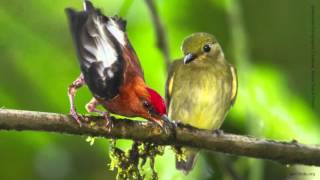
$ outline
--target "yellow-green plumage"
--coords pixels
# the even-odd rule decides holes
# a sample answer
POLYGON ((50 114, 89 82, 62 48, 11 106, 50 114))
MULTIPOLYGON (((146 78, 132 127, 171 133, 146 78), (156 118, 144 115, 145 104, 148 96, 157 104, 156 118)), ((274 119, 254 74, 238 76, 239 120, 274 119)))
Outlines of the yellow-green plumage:
MULTIPOLYGON (((220 46, 212 35, 205 33, 195 33, 185 39, 182 47, 185 57, 192 55, 193 59, 185 64, 187 58, 184 60, 177 60, 172 64, 167 82, 166 91, 169 118, 175 121, 179 121, 186 124, 202 129, 214 130, 220 128, 224 120, 227 113, 235 100, 237 89, 237 82, 235 69, 226 61, 224 55, 220 46)), ((177 160, 177 168, 182 170, 186 173, 192 169, 197 151, 196 149, 186 149, 185 154, 187 156, 185 161, 181 160, 177 160)))

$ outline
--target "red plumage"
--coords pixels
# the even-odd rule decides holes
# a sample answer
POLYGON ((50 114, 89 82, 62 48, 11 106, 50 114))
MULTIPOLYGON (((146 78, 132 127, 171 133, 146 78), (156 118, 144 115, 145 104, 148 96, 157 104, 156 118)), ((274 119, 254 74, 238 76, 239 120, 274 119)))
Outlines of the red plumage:
POLYGON ((158 112, 162 115, 168 114, 167 113, 167 111, 165 103, 162 97, 155 91, 154 90, 147 87, 147 91, 149 92, 150 96, 150 100, 155 108, 157 112, 158 112))

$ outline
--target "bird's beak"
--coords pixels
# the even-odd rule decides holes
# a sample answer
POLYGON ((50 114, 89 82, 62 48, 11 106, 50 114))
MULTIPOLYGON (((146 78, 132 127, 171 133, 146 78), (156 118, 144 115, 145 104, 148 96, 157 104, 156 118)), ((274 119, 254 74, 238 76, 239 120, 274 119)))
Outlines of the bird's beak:
POLYGON ((184 60, 184 64, 187 64, 193 61, 197 56, 194 54, 190 53, 186 55, 185 54, 184 60))
POLYGON ((163 127, 164 125, 164 123, 171 123, 171 120, 165 115, 163 115, 157 118, 152 117, 152 119, 151 117, 152 121, 156 122, 160 127, 163 127))
POLYGON ((162 128, 164 124, 164 121, 162 121, 162 118, 160 119, 152 117, 151 116, 151 120, 156 123, 162 128))
POLYGON ((164 122, 171 122, 171 121, 166 115, 162 115, 161 118, 164 122))

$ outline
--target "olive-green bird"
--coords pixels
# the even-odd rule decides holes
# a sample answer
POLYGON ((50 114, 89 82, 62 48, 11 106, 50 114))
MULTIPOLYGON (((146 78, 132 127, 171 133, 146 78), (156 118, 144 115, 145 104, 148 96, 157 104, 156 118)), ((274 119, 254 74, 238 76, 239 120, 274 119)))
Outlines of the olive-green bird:
MULTIPOLYGON (((171 66, 166 85, 166 92, 167 106, 169 107, 168 114, 170 119, 202 129, 213 130, 220 128, 230 108, 233 104, 236 98, 237 92, 237 78, 236 69, 226 61, 224 54, 221 47, 213 35, 206 33, 194 33, 186 38, 183 42, 182 49, 185 58, 173 62, 171 66)), ((182 150, 185 158, 176 158, 176 168, 183 171, 186 175, 193 167, 199 150, 190 148, 186 148, 182 150)))

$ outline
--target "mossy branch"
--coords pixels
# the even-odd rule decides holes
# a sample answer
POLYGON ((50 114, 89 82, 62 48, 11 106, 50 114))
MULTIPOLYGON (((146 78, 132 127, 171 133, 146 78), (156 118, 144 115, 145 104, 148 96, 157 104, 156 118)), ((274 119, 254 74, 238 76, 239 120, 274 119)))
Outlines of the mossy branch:
POLYGON ((15 130, 20 131, 29 130, 81 135, 97 136, 109 138, 125 139, 129 139, 147 142, 152 142, 161 145, 189 146, 198 148, 236 155, 271 160, 286 164, 299 164, 320 166, 320 146, 314 145, 305 145, 301 144, 296 141, 284 142, 262 139, 241 135, 237 135, 225 133, 219 133, 201 130, 180 124, 174 129, 170 129, 166 134, 157 124, 144 121, 135 121, 127 119, 112 119, 114 126, 110 132, 104 125, 104 121, 99 117, 87 116, 83 118, 92 123, 84 123, 81 127, 68 115, 53 113, 39 112, 18 110, 0 109, 0 130, 15 130))

